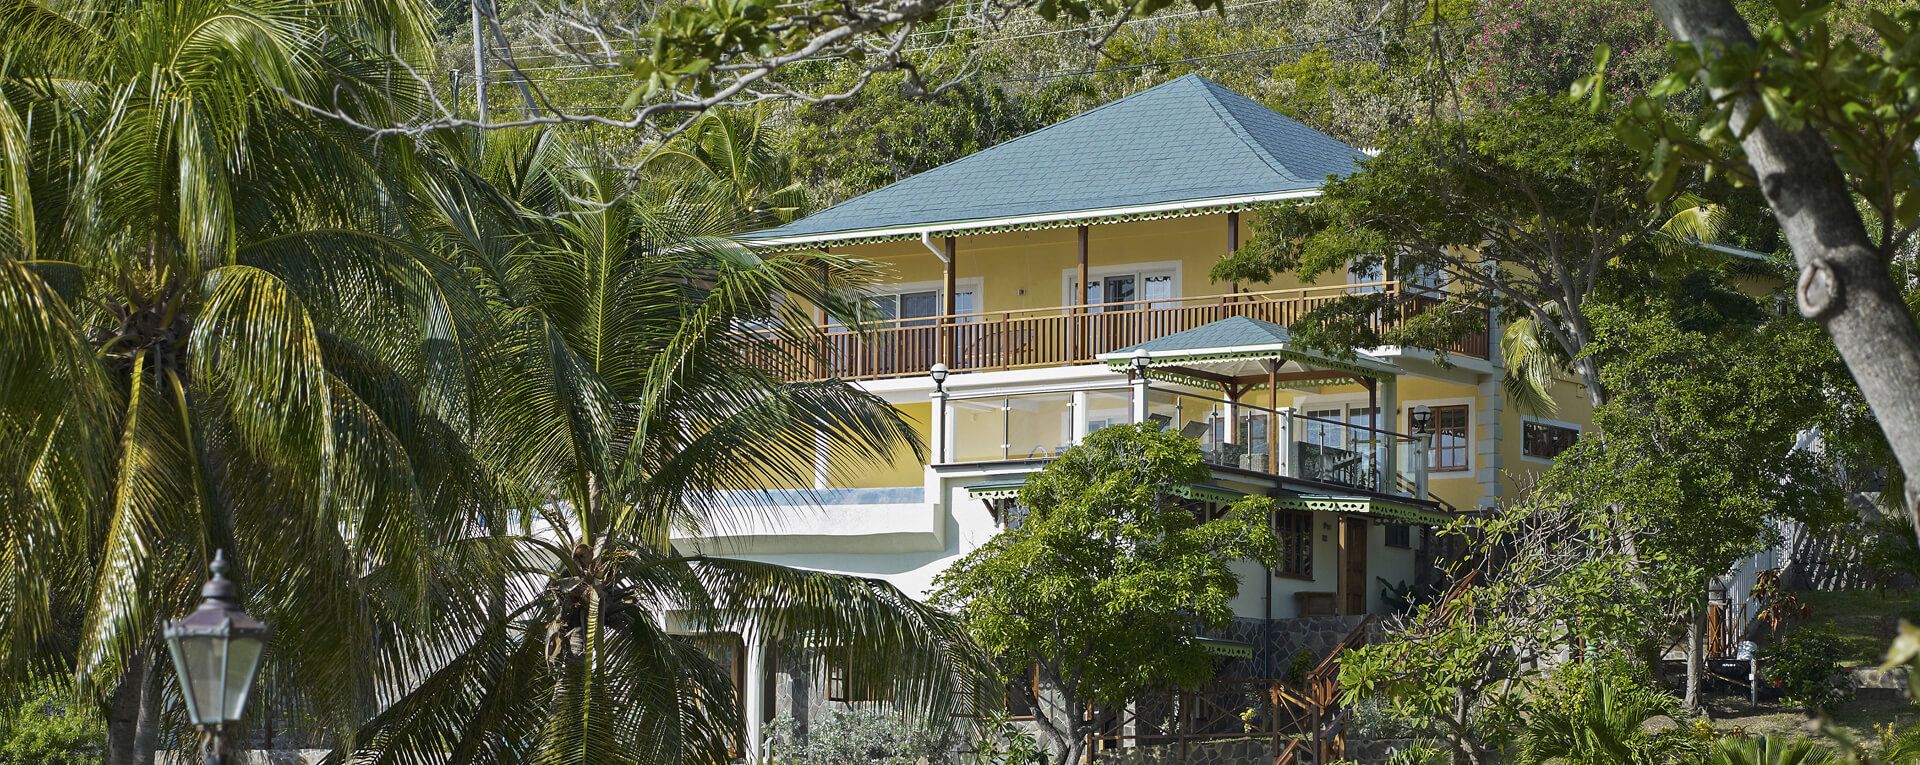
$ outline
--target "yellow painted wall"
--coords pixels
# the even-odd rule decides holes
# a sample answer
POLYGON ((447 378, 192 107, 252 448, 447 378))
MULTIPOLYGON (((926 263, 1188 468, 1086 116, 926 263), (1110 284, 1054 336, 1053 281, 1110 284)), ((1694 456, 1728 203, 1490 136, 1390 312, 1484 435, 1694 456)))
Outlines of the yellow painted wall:
MULTIPOLYGON (((1069 227, 1045 230, 956 236, 955 275, 957 280, 981 279, 981 311, 999 311, 1050 308, 1069 304, 1063 278, 1077 268, 1077 229, 1069 227)), ((1203 296, 1227 293, 1230 285, 1213 283, 1208 276, 1212 267, 1228 250, 1227 214, 1213 215, 1098 225, 1089 228, 1088 255, 1090 269, 1097 274, 1105 267, 1167 262, 1179 263, 1179 296, 1203 296)), ((944 277, 943 263, 917 239, 831 248, 832 252, 873 261, 881 268, 880 288, 894 284, 938 284, 944 277)), ((1302 287, 1297 277, 1281 274, 1272 284, 1243 284, 1243 290, 1258 291, 1302 287)), ((1242 215, 1242 242, 1251 235, 1249 216, 1242 215)), ((1343 283, 1344 276, 1328 275, 1322 284, 1343 283)), ((935 247, 944 247, 940 238, 934 238, 935 247)))
MULTIPOLYGON (((832 488, 868 488, 918 486, 924 482, 923 461, 908 447, 902 444, 886 461, 864 460, 833 460, 829 472, 829 483, 832 488)), ((895 408, 903 414, 923 443, 930 438, 931 402, 895 404, 895 408)))
POLYGON ((1523 456, 1522 421, 1528 417, 1567 423, 1577 426, 1584 436, 1592 430, 1592 409, 1584 385, 1572 379, 1558 378, 1552 385, 1551 394, 1557 405, 1551 411, 1541 411, 1510 405, 1502 417, 1502 428, 1506 435, 1501 444, 1504 486, 1503 495, 1510 499, 1518 495, 1518 491, 1551 466, 1550 462, 1523 456))

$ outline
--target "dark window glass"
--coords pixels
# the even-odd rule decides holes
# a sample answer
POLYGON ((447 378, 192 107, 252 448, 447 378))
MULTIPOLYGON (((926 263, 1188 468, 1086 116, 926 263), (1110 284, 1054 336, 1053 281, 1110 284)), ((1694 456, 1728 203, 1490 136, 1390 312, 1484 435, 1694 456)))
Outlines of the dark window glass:
POLYGON ((1275 514, 1274 525, 1280 548, 1280 558, 1275 570, 1277 574, 1311 579, 1313 574, 1312 558, 1313 542, 1313 513, 1296 511, 1279 511, 1275 514))
POLYGON ((1523 455, 1545 459, 1552 459, 1573 446, 1579 437, 1579 430, 1540 422, 1523 421, 1523 455))
POLYGON ((1385 544, 1390 547, 1405 548, 1411 548, 1411 531, 1410 526, 1403 524, 1390 524, 1385 526, 1385 544))

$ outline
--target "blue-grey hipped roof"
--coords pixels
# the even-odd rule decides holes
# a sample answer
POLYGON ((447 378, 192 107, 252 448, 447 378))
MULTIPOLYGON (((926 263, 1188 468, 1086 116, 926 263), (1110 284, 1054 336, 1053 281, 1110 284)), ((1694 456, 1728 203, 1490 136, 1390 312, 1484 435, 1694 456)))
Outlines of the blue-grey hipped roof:
POLYGON ((1187 75, 852 199, 789 224, 748 234, 745 239, 761 242, 852 238, 859 232, 936 228, 941 225, 1114 210, 1156 205, 1256 197, 1276 198, 1317 189, 1326 178, 1354 172, 1362 152, 1197 75, 1187 75))
POLYGON ((1189 329, 1128 346, 1106 354, 1118 357, 1131 355, 1137 350, 1144 350, 1153 355, 1192 351, 1292 343, 1291 332, 1284 326, 1263 320, 1240 316, 1232 316, 1189 329))
MULTIPOLYGON (((1127 368, 1134 354, 1144 352, 1149 359, 1149 369, 1180 367, 1202 371, 1214 376, 1238 379, 1265 375, 1264 363, 1270 361, 1282 364, 1277 371, 1298 372, 1330 370, 1378 379, 1399 375, 1397 367, 1357 350, 1348 356, 1338 356, 1297 345, 1286 327, 1267 321, 1241 316, 1233 316, 1101 354, 1096 357, 1114 368, 1127 368)), ((1308 379, 1312 385, 1320 382, 1308 379)))

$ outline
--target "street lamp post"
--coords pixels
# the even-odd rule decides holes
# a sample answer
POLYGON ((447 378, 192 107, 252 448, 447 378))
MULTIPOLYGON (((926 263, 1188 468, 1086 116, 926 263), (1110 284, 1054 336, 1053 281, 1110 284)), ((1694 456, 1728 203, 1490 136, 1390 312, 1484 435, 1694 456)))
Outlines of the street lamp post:
POLYGON ((241 719, 261 662, 271 628, 240 609, 238 589, 225 575, 228 565, 223 551, 218 551, 210 567, 212 576, 202 589, 203 602, 187 617, 167 624, 164 632, 190 722, 207 734, 205 764, 225 765, 224 727, 241 719))

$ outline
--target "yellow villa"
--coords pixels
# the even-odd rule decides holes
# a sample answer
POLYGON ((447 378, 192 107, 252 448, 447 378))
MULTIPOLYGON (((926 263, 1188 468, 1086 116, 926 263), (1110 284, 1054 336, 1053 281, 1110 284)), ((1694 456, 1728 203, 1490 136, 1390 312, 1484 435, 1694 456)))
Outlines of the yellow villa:
MULTIPOLYGON (((1277 568, 1243 563, 1235 629, 1213 637, 1227 674, 1272 678, 1303 648, 1324 654, 1365 616, 1395 609, 1400 587, 1426 582, 1433 567, 1432 525, 1512 495, 1519 476, 1543 468, 1587 426, 1586 395, 1575 382, 1559 382, 1557 420, 1532 418, 1503 402, 1496 315, 1488 315, 1486 331, 1445 350, 1381 346, 1343 357, 1293 343, 1286 325, 1315 305, 1355 292, 1395 292, 1414 305, 1448 286, 1354 273, 1338 283, 1307 284, 1286 276, 1264 285, 1214 283, 1208 270, 1246 238, 1256 209, 1274 203, 1311 204, 1325 178, 1352 173, 1365 154, 1203 78, 1188 75, 749 238, 757 248, 820 248, 879 263, 888 276, 871 301, 870 331, 857 334, 823 320, 816 341, 825 350, 826 364, 789 371, 798 378, 846 378, 897 406, 931 445, 929 459, 899 453, 889 465, 835 464, 823 444, 813 486, 792 486, 792 508, 675 540, 687 549, 886 579, 919 596, 944 567, 1023 515, 1016 496, 1023 479, 1092 431, 1115 423, 1152 422, 1195 439, 1213 470, 1213 480, 1186 488, 1197 504, 1224 502, 1251 492, 1271 496, 1284 508, 1273 520, 1285 553, 1277 568)), ((735 644, 750 732, 776 713, 801 717, 848 697, 826 668, 776 651, 747 624, 735 644)))

